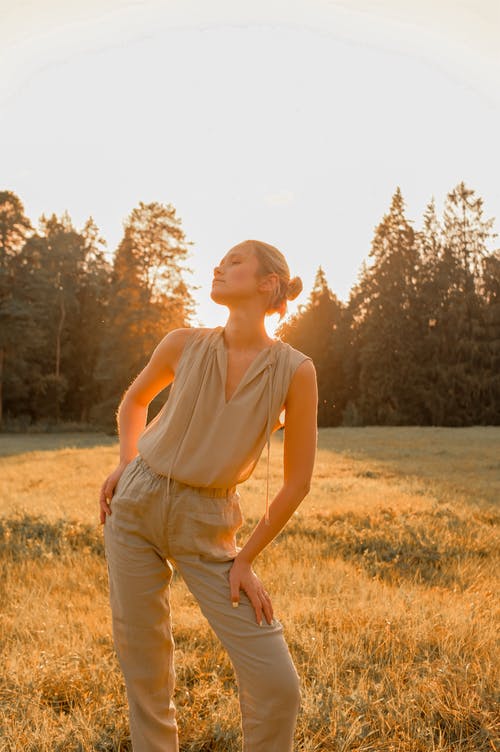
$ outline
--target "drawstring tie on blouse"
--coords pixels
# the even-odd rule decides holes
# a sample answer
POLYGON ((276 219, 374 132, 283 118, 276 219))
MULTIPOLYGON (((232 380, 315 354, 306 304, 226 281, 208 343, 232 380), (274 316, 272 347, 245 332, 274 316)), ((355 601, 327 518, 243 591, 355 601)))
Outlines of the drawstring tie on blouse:
POLYGON ((270 525, 269 514, 269 478, 270 456, 270 429, 271 409, 272 387, 272 363, 270 363, 266 366, 268 374, 268 405, 267 414, 266 431, 267 453, 266 487, 265 525, 270 525))

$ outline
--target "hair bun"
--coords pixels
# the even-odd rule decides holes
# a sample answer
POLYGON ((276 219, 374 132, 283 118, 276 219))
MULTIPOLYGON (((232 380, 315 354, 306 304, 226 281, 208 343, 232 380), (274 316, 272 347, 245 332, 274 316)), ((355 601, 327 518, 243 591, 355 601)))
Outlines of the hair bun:
POLYGON ((286 296, 288 300, 293 300, 299 295, 303 288, 301 277, 296 276, 291 278, 288 284, 286 296))

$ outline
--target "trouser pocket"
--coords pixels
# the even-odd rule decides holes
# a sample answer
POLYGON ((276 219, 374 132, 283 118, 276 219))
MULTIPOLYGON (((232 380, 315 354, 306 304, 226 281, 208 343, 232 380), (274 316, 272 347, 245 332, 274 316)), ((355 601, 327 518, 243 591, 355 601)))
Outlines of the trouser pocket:
POLYGON ((239 502, 239 494, 232 494, 227 497, 205 497, 189 490, 176 496, 169 518, 169 549, 174 560, 176 556, 197 555, 202 558, 217 561, 232 559, 237 555, 236 534, 243 522, 243 517, 239 502))

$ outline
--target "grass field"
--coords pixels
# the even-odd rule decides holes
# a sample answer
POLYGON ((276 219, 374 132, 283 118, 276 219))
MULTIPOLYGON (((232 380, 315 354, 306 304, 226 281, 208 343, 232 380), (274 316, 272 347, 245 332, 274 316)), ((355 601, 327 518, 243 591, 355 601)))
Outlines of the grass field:
MULTIPOLYGON (((296 752, 500 752, 499 612, 500 428, 464 428, 369 427, 320 429, 317 460, 311 491, 282 532, 258 557, 253 565, 272 597, 276 616, 283 622, 287 640, 302 681, 302 704, 296 731, 296 752)), ((106 570, 97 502, 99 486, 117 461, 117 441, 102 434, 6 435, 0 436, 0 647, 0 752, 105 752, 130 750, 124 688, 112 645, 106 570)), ((175 573, 172 594, 177 674, 176 700, 182 752, 239 752, 241 747, 237 693, 231 664, 182 581, 175 573)), ((237 542, 243 542, 263 512, 265 493, 265 451, 252 478, 239 488, 245 521, 237 542)), ((272 490, 277 491, 281 481, 282 434, 274 434, 271 448, 272 490)))

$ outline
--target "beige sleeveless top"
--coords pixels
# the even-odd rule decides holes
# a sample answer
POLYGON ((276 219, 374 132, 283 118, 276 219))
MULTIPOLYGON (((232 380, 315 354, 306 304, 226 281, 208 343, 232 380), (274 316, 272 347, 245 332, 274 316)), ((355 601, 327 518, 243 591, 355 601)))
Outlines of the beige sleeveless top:
POLYGON ((243 482, 251 475, 267 441, 267 474, 265 519, 269 522, 269 463, 270 435, 282 425, 279 419, 293 374, 300 363, 310 358, 287 343, 277 340, 259 352, 249 366, 229 401, 224 400, 227 368, 227 351, 223 336, 224 326, 193 330, 188 337, 179 360, 168 398, 160 411, 145 428, 138 440, 138 450, 146 462, 156 473, 170 477, 193 486, 220 487, 235 490, 236 484, 243 482))

